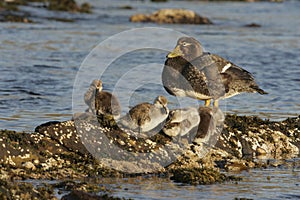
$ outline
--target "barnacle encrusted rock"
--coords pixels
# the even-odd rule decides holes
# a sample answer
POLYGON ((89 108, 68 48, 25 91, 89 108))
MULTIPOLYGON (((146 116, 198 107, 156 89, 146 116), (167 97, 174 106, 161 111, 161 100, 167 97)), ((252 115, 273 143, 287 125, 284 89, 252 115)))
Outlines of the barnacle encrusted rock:
POLYGON ((194 12, 195 11, 184 9, 161 9, 149 15, 145 14, 136 14, 131 16, 130 19, 131 22, 147 22, 162 23, 183 24, 212 24, 211 20, 210 20, 206 17, 201 16, 194 12))
MULTIPOLYGON (((218 112, 205 108, 200 108, 202 122, 198 128, 197 134, 191 137, 182 138, 180 142, 160 132, 148 138, 139 138, 132 132, 120 129, 114 120, 106 116, 91 117, 84 115, 80 118, 63 122, 48 122, 37 127, 34 133, 23 133, 5 130, 0 131, 0 150, 1 180, 38 179, 71 179, 76 180, 93 176, 116 177, 124 176, 128 173, 137 174, 142 168, 147 169, 150 163, 150 169, 161 169, 156 172, 166 171, 177 175, 173 176, 174 180, 192 184, 208 184, 214 181, 229 180, 218 174, 220 169, 231 171, 238 171, 256 167, 277 166, 276 162, 272 162, 273 158, 280 159, 292 158, 299 155, 300 141, 300 117, 290 118, 280 122, 274 122, 256 117, 251 117, 231 115, 226 116, 225 123, 223 128, 218 112), (152 159, 136 160, 125 159, 117 151, 106 151, 115 145, 121 152, 128 152, 134 155, 150 155, 152 159), (204 134, 214 130, 220 133, 216 145, 204 134), (100 159, 93 156, 104 152, 108 152, 107 156, 100 159), (161 170, 162 160, 172 161, 161 170), (108 144, 97 146, 104 140, 100 137, 106 137, 108 144), (119 167, 111 169, 107 163, 119 167), (120 156, 121 160, 110 156, 120 156), (93 152, 89 147, 96 147, 93 152), (168 146, 167 151, 162 147, 168 146), (212 125, 207 127, 208 122, 212 125), (263 159, 256 159, 262 157, 263 159)), ((155 172, 150 170, 145 172, 155 172)))
POLYGON ((284 156, 288 156, 299 155, 300 139, 299 135, 300 133, 299 127, 300 125, 299 118, 289 118, 281 122, 272 122, 268 120, 263 120, 257 117, 252 117, 238 116, 235 115, 231 116, 227 116, 225 123, 225 128, 220 137, 215 147, 222 149, 239 158, 247 156, 257 156, 262 154, 275 156, 277 158, 284 156))
POLYGON ((213 137, 220 134, 222 129, 217 127, 223 125, 222 121, 224 120, 223 113, 218 109, 212 109, 200 107, 199 110, 200 116, 205 124, 201 124, 190 131, 190 135, 182 140, 182 141, 164 134, 162 130, 145 138, 137 136, 140 133, 125 129, 121 129, 112 117, 101 115, 94 117, 88 114, 82 114, 77 118, 75 118, 75 124, 79 137, 84 145, 93 156, 102 163, 119 171, 125 171, 129 173, 151 173, 165 170, 164 167, 170 164, 185 152, 193 142, 201 144, 206 142, 206 146, 201 149, 207 152, 206 148, 210 145, 210 135, 215 141, 216 143, 217 137, 213 137))

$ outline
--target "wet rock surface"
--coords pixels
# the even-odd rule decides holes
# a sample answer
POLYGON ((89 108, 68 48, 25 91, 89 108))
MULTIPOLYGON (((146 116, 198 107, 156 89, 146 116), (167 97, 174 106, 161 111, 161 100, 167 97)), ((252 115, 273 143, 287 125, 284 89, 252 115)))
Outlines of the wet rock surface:
POLYGON ((90 13, 91 11, 91 5, 87 3, 83 3, 80 5, 77 4, 75 0, 48 0, 48 4, 47 9, 51 10, 62 11, 75 12, 90 13))
MULTIPOLYGON (((1 198, 14 197, 22 197, 22 199, 56 199, 54 189, 71 192, 66 194, 64 200, 79 196, 78 199, 108 199, 113 198, 108 190, 96 181, 104 178, 142 176, 146 174, 165 174, 166 178, 179 182, 189 184, 209 184, 227 181, 238 181, 239 178, 226 175, 223 171, 239 171, 259 167, 272 167, 285 164, 285 159, 299 156, 300 140, 300 117, 290 118, 280 122, 274 122, 256 117, 230 115, 226 116, 223 127, 218 123, 222 121, 222 116, 216 111, 201 107, 200 114, 203 124, 198 127, 197 134, 191 137, 181 138, 180 142, 160 132, 154 134, 149 138, 139 138, 128 132, 119 129, 115 121, 105 116, 95 117, 84 114, 77 119, 63 122, 49 122, 38 126, 34 133, 26 133, 4 130, 0 131, 0 158, 1 174, 0 178, 1 198), (105 157, 94 157, 110 147, 117 145, 120 151, 151 155, 151 161, 145 157, 141 160, 124 160, 112 154, 105 157), (221 132, 215 144, 205 137, 209 131, 221 132), (37 180, 56 180, 55 184, 44 183, 37 186, 25 181, 30 179, 37 180), (108 143, 92 152, 90 147, 97 144, 105 136, 109 138, 108 143), (174 161, 164 166, 158 158, 170 159, 174 161), (92 134, 84 139, 81 131, 92 134), (141 168, 150 167, 151 170, 140 171, 141 168), (162 149, 165 146, 170 146, 169 150, 162 149), (211 126, 207 127, 207 123, 213 122, 211 126), (131 169, 126 171, 126 167, 131 169), (102 196, 98 196, 100 191, 102 196)), ((292 165, 299 165, 299 162, 292 165)))
MULTIPOLYGON (((37 9, 53 11, 60 11, 72 13, 91 13, 91 5, 87 3, 83 3, 80 5, 77 4, 75 0, 13 0, 9 1, 0 1, 0 22, 13 22, 30 23, 34 23, 36 18, 43 18, 45 17, 38 16, 21 8, 20 6, 26 7, 30 7, 32 9, 37 9)), ((58 17, 52 18, 51 17, 47 20, 53 20, 65 22, 73 22, 74 20, 63 17, 58 17)), ((27 10, 29 9, 24 9, 27 10)))
POLYGON ((203 185, 217 183, 221 183, 225 181, 237 181, 241 180, 241 178, 232 176, 227 176, 224 174, 212 168, 189 168, 185 169, 178 169, 172 170, 173 177, 172 175, 171 180, 173 180, 176 182, 185 183, 195 185, 199 185, 199 184, 203 185))
POLYGON ((7 21, 12 22, 16 22, 29 23, 33 21, 29 19, 30 14, 28 12, 20 11, 18 7, 19 5, 23 5, 25 3, 22 1, 9 2, 1 1, 0 4, 0 22, 5 22, 7 21))
POLYGON ((61 200, 72 200, 76 199, 85 200, 125 200, 125 198, 123 198, 113 197, 107 194, 99 195, 93 194, 79 190, 73 190, 72 192, 67 195, 63 196, 61 200))
POLYGON ((211 19, 210 21, 207 17, 203 17, 191 10, 181 9, 161 9, 149 15, 145 14, 136 14, 131 16, 130 19, 131 22, 148 22, 161 23, 182 24, 212 24, 211 19))

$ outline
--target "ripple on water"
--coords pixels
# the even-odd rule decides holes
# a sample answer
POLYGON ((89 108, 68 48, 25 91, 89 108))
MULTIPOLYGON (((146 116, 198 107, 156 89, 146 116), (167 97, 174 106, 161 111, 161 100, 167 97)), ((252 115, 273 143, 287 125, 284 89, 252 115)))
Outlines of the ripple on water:
MULTIPOLYGON (((222 109, 229 113, 252 115, 274 119, 280 119, 290 116, 298 116, 300 112, 299 99, 300 95, 299 80, 300 67, 299 14, 298 9, 300 2, 296 1, 287 1, 281 4, 272 4, 268 2, 260 2, 248 4, 238 2, 224 3, 215 3, 184 1, 168 2, 164 4, 144 3, 132 1, 125 1, 116 0, 104 5, 99 1, 91 0, 94 5, 94 14, 84 15, 65 13, 42 12, 38 9, 28 7, 29 11, 40 17, 38 24, 20 24, 0 23, 0 52, 3 56, 0 61, 1 70, 0 77, 0 108, 1 128, 21 130, 25 128, 33 130, 36 125, 53 119, 45 113, 59 115, 54 120, 66 120, 72 112, 72 97, 73 81, 82 61, 91 49, 101 41, 121 31, 144 26, 143 24, 133 24, 128 21, 130 15, 139 12, 151 12, 163 7, 180 7, 194 10, 198 13, 209 17, 216 23, 212 26, 176 25, 163 25, 149 24, 149 26, 171 28, 195 37, 202 42, 206 50, 220 55, 241 66, 252 73, 260 86, 270 94, 268 95, 244 94, 221 102, 222 109), (53 15, 74 19, 75 23, 65 23, 53 21, 46 18, 53 15), (263 27, 252 29, 243 26, 254 21, 263 27), (118 9, 119 5, 127 4, 133 6, 133 10, 118 9)), ((139 64, 144 64, 156 62, 163 65, 166 52, 141 52, 135 57, 123 55, 116 68, 112 67, 104 78, 105 89, 112 91, 115 87, 111 82, 118 79, 123 72, 139 64)), ((137 90, 130 103, 135 104, 141 101, 152 101, 155 95, 164 91, 159 88, 145 85, 137 90)), ((177 105, 173 97, 167 96, 171 101, 170 105, 177 105)), ((157 79, 157 74, 146 74, 157 79)), ((157 37, 149 38, 149 42, 157 37)))
POLYGON ((269 170, 260 169, 252 170, 245 172, 234 174, 235 176, 239 176, 243 178, 243 180, 238 182, 228 182, 221 184, 191 186, 173 182, 163 178, 152 177, 136 179, 133 178, 117 180, 118 183, 110 183, 106 186, 111 189, 116 196, 128 198, 141 199, 232 199, 239 198, 262 199, 274 199, 274 200, 295 198, 299 196, 299 184, 298 180, 300 176, 300 170, 296 168, 294 169, 286 169, 274 168, 269 170))

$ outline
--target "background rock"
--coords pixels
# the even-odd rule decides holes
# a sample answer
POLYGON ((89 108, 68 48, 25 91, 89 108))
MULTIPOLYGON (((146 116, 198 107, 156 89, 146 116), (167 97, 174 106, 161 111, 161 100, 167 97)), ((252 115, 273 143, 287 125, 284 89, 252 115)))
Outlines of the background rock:
POLYGON ((198 14, 191 10, 181 9, 161 9, 149 15, 143 14, 136 14, 131 16, 130 19, 131 22, 145 22, 164 23, 185 24, 213 24, 208 18, 200 16, 198 14))

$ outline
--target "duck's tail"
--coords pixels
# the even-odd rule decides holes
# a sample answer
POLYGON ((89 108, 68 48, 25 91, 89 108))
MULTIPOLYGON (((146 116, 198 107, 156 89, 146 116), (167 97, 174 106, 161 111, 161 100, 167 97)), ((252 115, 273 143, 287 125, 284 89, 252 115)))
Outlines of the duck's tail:
POLYGON ((265 91, 257 86, 253 86, 252 89, 253 89, 257 92, 262 95, 267 94, 269 93, 265 91))

